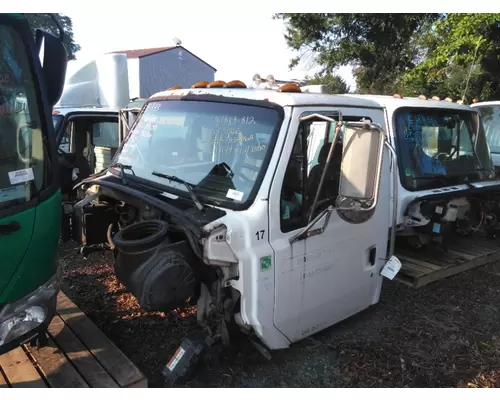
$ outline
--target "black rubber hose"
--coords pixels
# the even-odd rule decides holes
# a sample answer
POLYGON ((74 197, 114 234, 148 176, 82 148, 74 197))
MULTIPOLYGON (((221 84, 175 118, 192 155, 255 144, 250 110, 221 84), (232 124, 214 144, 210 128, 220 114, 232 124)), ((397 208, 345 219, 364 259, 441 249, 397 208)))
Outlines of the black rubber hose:
POLYGON ((141 221, 128 226, 116 234, 113 239, 115 246, 122 250, 127 251, 152 248, 162 242, 168 231, 168 222, 161 220, 150 220, 148 221, 141 221))

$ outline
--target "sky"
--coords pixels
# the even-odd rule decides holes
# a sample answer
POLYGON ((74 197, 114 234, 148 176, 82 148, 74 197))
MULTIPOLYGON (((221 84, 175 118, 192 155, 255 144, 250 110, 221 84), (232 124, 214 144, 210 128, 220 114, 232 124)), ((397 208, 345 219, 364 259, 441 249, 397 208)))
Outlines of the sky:
MULTIPOLYGON (((258 73, 264 78, 271 73, 277 79, 303 78, 307 74, 312 75, 315 71, 307 61, 291 72, 287 67, 294 54, 287 46, 284 37, 284 25, 282 21, 272 19, 273 12, 259 11, 254 13, 246 11, 244 18, 221 14, 218 18, 202 13, 180 18, 166 17, 164 13, 151 13, 145 8, 139 8, 132 13, 120 11, 119 15, 115 12, 106 10, 92 15, 80 12, 65 12, 73 21, 74 40, 83 48, 77 54, 77 59, 91 59, 101 54, 112 51, 169 46, 174 46, 174 38, 180 39, 184 47, 217 69, 215 77, 225 81, 238 79, 250 84, 254 74, 258 73), (110 33, 103 38, 103 30, 110 33)), ((355 86, 350 67, 341 67, 338 72, 353 89, 355 86)))
MULTIPOLYGON (((80 2, 57 0, 23 0, 23 3, 2 2, 3 12, 59 12, 72 17, 75 41, 83 47, 76 58, 89 60, 106 52, 154 47, 172 46, 174 37, 180 39, 184 47, 217 69, 216 78, 227 81, 238 79, 250 84, 254 74, 259 73, 263 78, 272 73, 276 79, 303 78, 306 74, 313 75, 315 71, 309 63, 304 63, 293 71, 288 70, 288 63, 294 55, 287 46, 284 37, 284 26, 282 21, 271 19, 274 12, 420 12, 499 12, 491 9, 495 2, 458 2, 454 0, 442 0, 438 3, 441 10, 436 10, 436 0, 420 0, 416 2, 374 2, 370 0, 359 0, 355 2, 326 2, 322 0, 258 0, 235 2, 224 0, 196 0, 170 1, 144 0, 127 2, 127 0, 87 0, 80 2)), ((337 72, 354 90, 355 84, 350 66, 340 68, 337 72)))

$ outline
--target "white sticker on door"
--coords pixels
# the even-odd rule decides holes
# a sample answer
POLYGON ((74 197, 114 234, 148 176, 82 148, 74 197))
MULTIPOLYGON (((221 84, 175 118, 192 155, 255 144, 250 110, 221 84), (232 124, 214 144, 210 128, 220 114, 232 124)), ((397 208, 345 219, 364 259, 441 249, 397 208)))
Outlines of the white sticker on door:
POLYGON ((237 201, 241 201, 244 195, 244 193, 236 190, 230 189, 229 189, 226 195, 226 197, 237 201))
POLYGON ((27 168, 25 169, 24 169, 8 172, 9 178, 11 185, 14 185, 34 180, 34 174, 32 168, 27 168))
POLYGON ((400 261, 397 257, 393 255, 387 262, 381 272, 381 275, 391 280, 393 280, 401 268, 402 265, 400 261))

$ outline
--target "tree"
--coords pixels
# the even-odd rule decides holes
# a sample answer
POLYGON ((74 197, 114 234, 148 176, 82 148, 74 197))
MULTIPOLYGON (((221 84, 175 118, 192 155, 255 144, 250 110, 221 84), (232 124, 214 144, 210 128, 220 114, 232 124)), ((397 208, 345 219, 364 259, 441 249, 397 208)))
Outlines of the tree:
MULTIPOLYGON (((69 60, 74 60, 77 52, 81 49, 80 45, 75 43, 71 18, 62 14, 56 14, 65 32, 64 44, 67 51, 69 60)), ((36 28, 44 30, 57 36, 59 36, 59 31, 49 14, 43 13, 26 13, 25 15, 34 34, 36 28)))
POLYGON ((407 72, 400 80, 407 94, 420 93, 425 93, 430 96, 435 95, 443 97, 448 96, 455 98, 464 98, 470 102, 472 98, 477 97, 483 100, 496 99, 500 98, 500 77, 498 72, 500 68, 500 14, 487 13, 465 14, 449 14, 435 22, 425 39, 428 50, 425 59, 412 70, 407 72))
POLYGON ((342 94, 350 92, 350 88, 347 84, 343 78, 337 75, 327 74, 317 74, 310 78, 306 77, 307 82, 308 80, 308 85, 326 85, 328 93, 335 94, 342 94))
POLYGON ((289 47, 299 52, 299 56, 291 60, 290 68, 294 67, 307 53, 313 53, 316 64, 322 67, 322 73, 331 73, 340 66, 353 65, 358 92, 365 93, 392 94, 397 88, 400 77, 419 63, 426 50, 421 47, 421 38, 430 28, 435 20, 440 19, 440 14, 328 14, 291 14, 283 13, 273 16, 284 21, 286 28, 285 38, 289 47))

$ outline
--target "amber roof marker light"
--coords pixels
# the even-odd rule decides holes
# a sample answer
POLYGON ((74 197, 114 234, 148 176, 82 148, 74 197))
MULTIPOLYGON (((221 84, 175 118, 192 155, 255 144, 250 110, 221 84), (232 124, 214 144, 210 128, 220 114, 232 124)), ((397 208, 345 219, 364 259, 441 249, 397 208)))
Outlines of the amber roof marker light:
POLYGON ((247 88, 246 84, 239 80, 234 80, 229 82, 228 82, 223 86, 226 88, 247 88))
POLYGON ((225 81, 217 80, 212 82, 207 85, 207 88, 223 88, 226 83, 225 81))
POLYGON ((289 83, 281 86, 277 89, 278 92, 289 93, 301 93, 302 91, 299 85, 298 85, 294 83, 289 83))
POLYGON ((168 90, 168 91, 172 90, 176 90, 183 89, 182 87, 177 85, 178 86, 173 86, 166 90, 168 90))
POLYGON ((207 81, 200 81, 196 83, 191 86, 193 88, 206 88, 210 83, 207 81))

